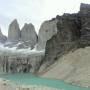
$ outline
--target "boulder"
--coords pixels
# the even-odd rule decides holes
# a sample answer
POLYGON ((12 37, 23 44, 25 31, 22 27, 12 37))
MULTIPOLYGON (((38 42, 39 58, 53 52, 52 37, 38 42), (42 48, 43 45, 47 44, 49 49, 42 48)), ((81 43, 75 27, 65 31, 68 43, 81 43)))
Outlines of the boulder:
POLYGON ((34 25, 30 23, 31 24, 25 24, 21 31, 21 41, 26 43, 23 44, 27 43, 26 44, 26 46, 34 47, 36 45, 37 41, 37 35, 35 31, 34 25))
POLYGON ((9 26, 8 35, 8 42, 18 42, 20 39, 20 32, 19 25, 16 19, 14 21, 13 20, 9 26))
POLYGON ((43 22, 40 28, 38 36, 38 40, 37 49, 40 50, 45 49, 46 44, 47 40, 49 40, 53 35, 57 33, 57 25, 56 27, 57 20, 55 19, 50 21, 45 21, 44 24, 43 22))

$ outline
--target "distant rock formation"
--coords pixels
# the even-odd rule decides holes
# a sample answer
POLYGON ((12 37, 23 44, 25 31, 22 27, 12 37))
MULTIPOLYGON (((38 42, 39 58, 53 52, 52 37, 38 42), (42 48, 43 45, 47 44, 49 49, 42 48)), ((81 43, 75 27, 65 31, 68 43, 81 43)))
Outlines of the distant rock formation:
POLYGON ((7 39, 7 37, 6 36, 2 34, 1 29, 0 30, 0 43, 5 43, 7 39))
POLYGON ((5 46, 8 47, 6 46, 11 47, 17 46, 17 49, 23 49, 31 47, 29 48, 33 49, 37 43, 37 39, 38 37, 35 31, 34 25, 30 23, 31 24, 25 24, 23 28, 21 29, 23 30, 20 30, 19 25, 16 19, 13 21, 12 22, 9 26, 8 34, 8 38, 6 43, 5 46))
POLYGON ((47 40, 49 40, 53 35, 57 33, 57 28, 56 23, 57 25, 57 20, 56 19, 51 21, 46 21, 43 23, 42 24, 40 28, 38 36, 38 40, 37 49, 40 50, 45 49, 47 40))
POLYGON ((29 23, 31 24, 25 24, 21 31, 21 41, 24 42, 25 42, 26 46, 29 46, 34 47, 36 45, 37 41, 37 35, 35 31, 35 29, 33 25, 34 24, 29 23))
POLYGON ((18 42, 20 39, 20 32, 19 25, 16 19, 13 21, 12 22, 9 26, 8 35, 8 41, 11 42, 18 42))

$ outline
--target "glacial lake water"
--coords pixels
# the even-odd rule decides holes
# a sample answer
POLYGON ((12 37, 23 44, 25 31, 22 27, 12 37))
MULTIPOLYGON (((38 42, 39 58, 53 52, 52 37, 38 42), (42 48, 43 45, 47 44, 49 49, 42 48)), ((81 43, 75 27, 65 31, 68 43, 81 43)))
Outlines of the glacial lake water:
POLYGON ((12 81, 14 83, 26 85, 38 85, 51 87, 56 88, 63 90, 90 90, 90 88, 85 88, 81 87, 68 84, 61 80, 56 80, 43 78, 37 77, 30 74, 2 74, 1 73, 0 78, 2 78, 12 81))

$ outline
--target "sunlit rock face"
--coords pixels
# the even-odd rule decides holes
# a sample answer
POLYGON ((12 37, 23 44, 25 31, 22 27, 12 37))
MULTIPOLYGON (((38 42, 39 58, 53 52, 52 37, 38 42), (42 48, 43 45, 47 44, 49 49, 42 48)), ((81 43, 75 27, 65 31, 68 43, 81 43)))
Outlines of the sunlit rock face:
POLYGON ((16 19, 14 21, 13 20, 9 26, 8 35, 8 42, 18 42, 20 39, 20 32, 19 25, 16 19))
POLYGON ((56 19, 51 21, 46 21, 43 23, 42 24, 40 28, 38 36, 38 40, 37 49, 40 50, 45 49, 47 40, 49 40, 53 35, 57 33, 57 25, 56 27, 57 20, 56 19))
POLYGON ((0 43, 5 43, 7 39, 7 37, 2 34, 1 29, 0 30, 0 43))
POLYGON ((30 23, 31 24, 25 24, 21 31, 21 41, 25 43, 27 47, 28 46, 34 47, 36 45, 37 41, 37 35, 35 31, 34 25, 30 23))

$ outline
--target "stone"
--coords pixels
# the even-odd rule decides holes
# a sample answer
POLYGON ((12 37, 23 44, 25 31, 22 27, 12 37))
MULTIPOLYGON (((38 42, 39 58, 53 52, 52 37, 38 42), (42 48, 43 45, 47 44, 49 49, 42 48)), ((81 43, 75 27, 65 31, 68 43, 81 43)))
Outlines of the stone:
POLYGON ((2 34, 1 29, 0 30, 0 43, 5 43, 7 39, 7 37, 6 36, 2 34))
POLYGON ((56 26, 57 20, 55 19, 56 20, 48 21, 43 22, 40 28, 38 36, 38 40, 37 49, 40 50, 45 49, 46 45, 46 43, 53 35, 57 33, 57 27, 56 26))
POLYGON ((26 46, 34 47, 36 45, 37 41, 37 35, 35 31, 34 25, 30 23, 31 24, 25 24, 21 31, 21 41, 26 43, 23 44, 27 43, 26 44, 26 46))
POLYGON ((20 39, 20 32, 19 25, 16 19, 14 20, 13 20, 9 26, 8 35, 8 42, 18 42, 20 39))

